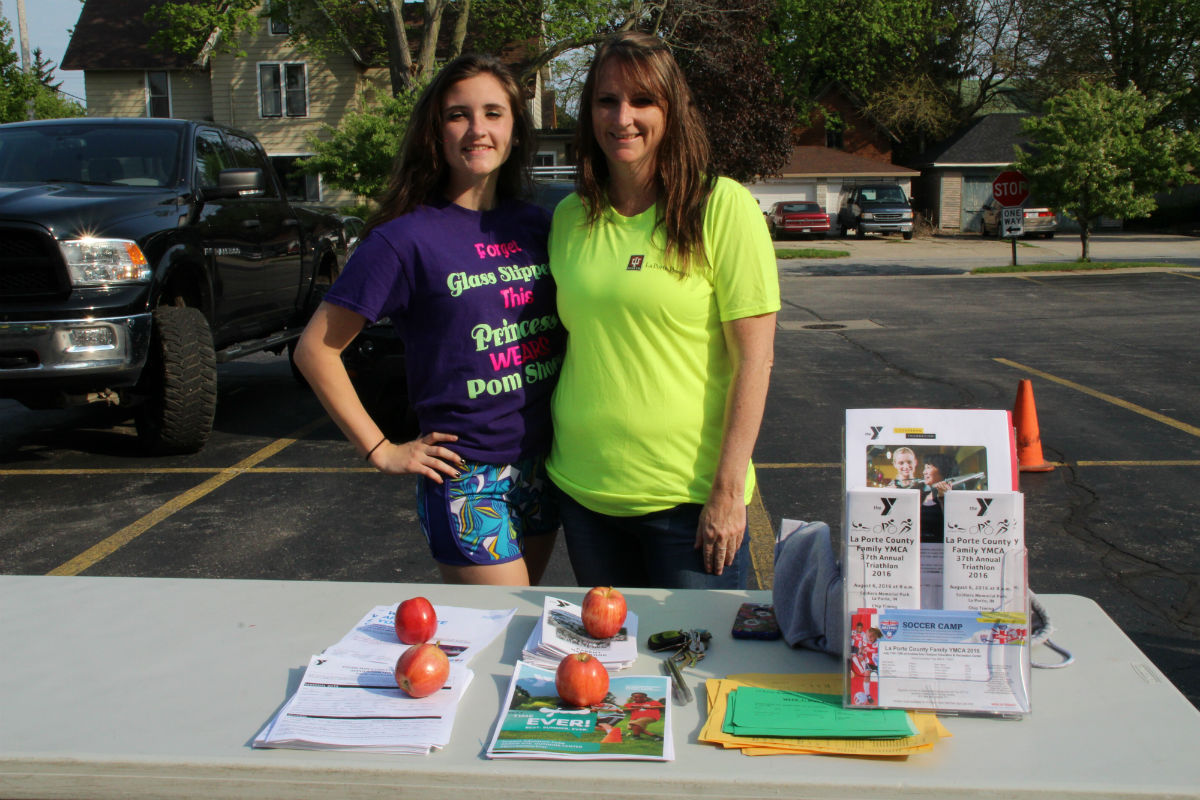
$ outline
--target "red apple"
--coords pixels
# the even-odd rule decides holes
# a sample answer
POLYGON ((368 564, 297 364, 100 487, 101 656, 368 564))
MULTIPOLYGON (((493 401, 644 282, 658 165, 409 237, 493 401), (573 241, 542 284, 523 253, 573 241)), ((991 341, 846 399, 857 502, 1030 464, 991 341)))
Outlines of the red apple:
POLYGON ((435 635, 438 623, 435 610, 428 599, 419 596, 404 601, 399 604, 395 613, 395 627, 398 638, 403 644, 415 644, 427 642, 435 635))
POLYGON ((448 677, 450 667, 448 657, 436 643, 419 643, 407 648, 397 661, 394 674, 399 687, 414 698, 421 698, 434 693, 443 687, 448 677))
POLYGON ((556 690, 560 698, 569 705, 579 707, 587 707, 602 702, 607 694, 609 686, 609 676, 603 664, 597 659, 587 653, 573 653, 564 657, 557 668, 555 680, 556 690))
POLYGON ((594 587, 586 594, 582 606, 582 620, 585 628, 589 635, 598 639, 608 639, 618 633, 624 623, 627 612, 627 604, 621 592, 612 587, 594 587))

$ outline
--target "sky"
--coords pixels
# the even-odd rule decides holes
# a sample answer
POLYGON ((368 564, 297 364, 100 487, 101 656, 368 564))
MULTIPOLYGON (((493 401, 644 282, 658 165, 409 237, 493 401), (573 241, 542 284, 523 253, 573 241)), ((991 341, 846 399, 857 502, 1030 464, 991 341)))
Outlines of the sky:
MULTIPOLYGON (((24 0, 30 52, 40 47, 46 59, 54 62, 56 79, 62 81, 61 89, 81 103, 84 97, 83 71, 65 71, 58 69, 70 39, 70 31, 76 24, 83 6, 80 0, 24 0)), ((14 49, 20 56, 19 30, 16 0, 0 0, 5 18, 11 23, 14 49)))

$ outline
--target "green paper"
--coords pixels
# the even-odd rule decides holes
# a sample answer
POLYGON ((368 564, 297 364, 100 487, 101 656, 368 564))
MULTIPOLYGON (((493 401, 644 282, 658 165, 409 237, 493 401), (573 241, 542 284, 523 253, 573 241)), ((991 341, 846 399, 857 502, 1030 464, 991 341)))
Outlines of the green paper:
POLYGON ((864 710, 843 708, 841 695, 820 694, 774 690, 742 686, 728 694, 727 711, 723 727, 726 733, 742 736, 825 738, 896 738, 917 734, 906 711, 898 709, 876 709, 864 710))

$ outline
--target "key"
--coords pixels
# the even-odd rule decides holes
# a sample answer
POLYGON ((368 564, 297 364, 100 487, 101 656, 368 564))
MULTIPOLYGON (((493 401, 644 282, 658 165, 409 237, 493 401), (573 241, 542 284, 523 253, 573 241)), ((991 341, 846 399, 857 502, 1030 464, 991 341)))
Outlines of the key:
POLYGON ((679 631, 663 631, 652 635, 648 638, 647 645, 651 651, 660 652, 668 650, 675 650, 686 645, 688 638, 687 633, 679 631))
POLYGON ((671 677, 673 690, 673 695, 676 701, 681 704, 687 704, 691 702, 693 698, 692 692, 687 685, 683 675, 673 657, 664 660, 663 665, 663 671, 671 677))

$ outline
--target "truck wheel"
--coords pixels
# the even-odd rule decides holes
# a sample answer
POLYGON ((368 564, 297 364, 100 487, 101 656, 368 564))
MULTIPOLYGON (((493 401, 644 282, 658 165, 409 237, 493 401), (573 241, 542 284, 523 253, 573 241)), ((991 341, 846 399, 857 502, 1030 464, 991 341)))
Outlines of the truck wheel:
POLYGON ((913 233, 911 232, 902 232, 902 236, 904 240, 911 240, 913 237, 913 233))
POLYGON ((216 358, 208 323, 202 312, 196 308, 164 306, 155 310, 150 354, 142 378, 144 401, 137 411, 136 424, 139 438, 150 451, 161 454, 197 452, 205 445, 212 428, 216 403, 216 358))
POLYGON ((865 239, 866 233, 859 221, 855 228, 855 233, 856 239, 865 239))

